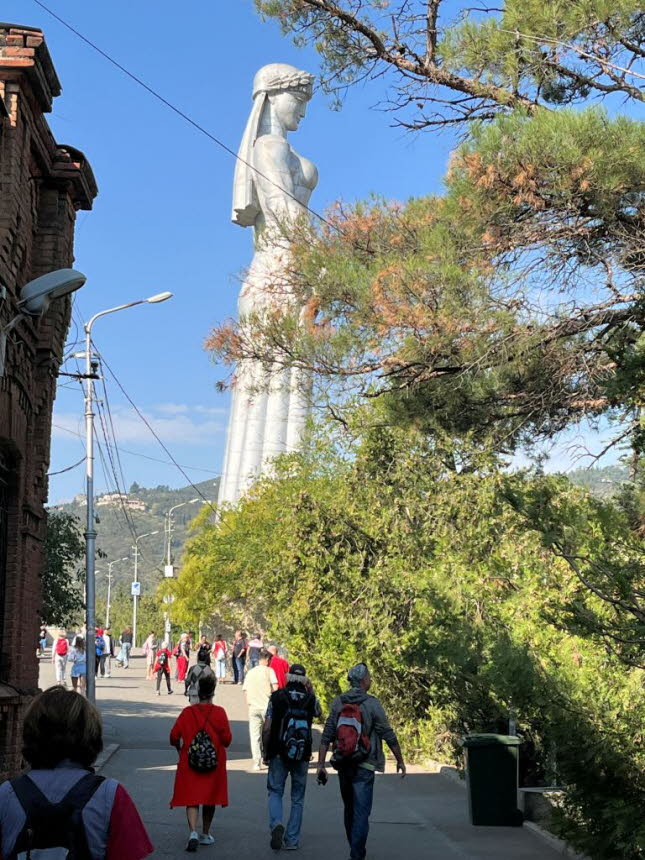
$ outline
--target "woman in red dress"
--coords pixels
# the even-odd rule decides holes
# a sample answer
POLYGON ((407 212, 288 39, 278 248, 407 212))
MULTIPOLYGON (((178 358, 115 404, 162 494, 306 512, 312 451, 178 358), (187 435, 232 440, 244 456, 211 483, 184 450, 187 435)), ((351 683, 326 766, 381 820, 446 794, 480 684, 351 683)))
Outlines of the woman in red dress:
POLYGON ((232 736, 227 715, 223 708, 212 704, 215 688, 215 678, 211 675, 199 679, 199 703, 183 709, 171 731, 169 743, 177 748, 179 756, 171 807, 185 806, 190 833, 186 851, 195 853, 199 845, 211 845, 215 840, 209 833, 216 805, 228 806, 226 760, 226 748, 231 744, 232 736), (209 735, 217 754, 217 765, 214 770, 203 772, 194 771, 189 765, 188 750, 196 734, 202 729, 209 735), (200 804, 202 808, 203 829, 201 836, 197 831, 198 817, 200 804))

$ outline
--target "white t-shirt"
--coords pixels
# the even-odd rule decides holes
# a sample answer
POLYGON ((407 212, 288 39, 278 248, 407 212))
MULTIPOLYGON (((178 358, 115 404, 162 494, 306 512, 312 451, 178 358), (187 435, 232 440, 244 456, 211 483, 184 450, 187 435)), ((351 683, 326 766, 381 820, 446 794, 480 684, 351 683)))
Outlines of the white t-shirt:
POLYGON ((245 677, 243 688, 247 695, 247 703, 249 708, 260 709, 266 709, 273 690, 278 688, 278 680, 275 671, 268 666, 264 665, 258 665, 250 670, 245 677))

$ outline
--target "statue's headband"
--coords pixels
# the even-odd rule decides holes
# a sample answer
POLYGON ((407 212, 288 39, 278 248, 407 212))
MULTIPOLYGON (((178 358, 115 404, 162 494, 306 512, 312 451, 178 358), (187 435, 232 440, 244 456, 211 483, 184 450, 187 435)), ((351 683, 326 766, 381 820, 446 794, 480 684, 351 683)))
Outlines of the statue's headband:
POLYGON ((255 77, 253 85, 253 98, 262 93, 284 91, 298 91, 311 98, 313 91, 314 76, 307 72, 286 64, 269 64, 258 71, 255 77))

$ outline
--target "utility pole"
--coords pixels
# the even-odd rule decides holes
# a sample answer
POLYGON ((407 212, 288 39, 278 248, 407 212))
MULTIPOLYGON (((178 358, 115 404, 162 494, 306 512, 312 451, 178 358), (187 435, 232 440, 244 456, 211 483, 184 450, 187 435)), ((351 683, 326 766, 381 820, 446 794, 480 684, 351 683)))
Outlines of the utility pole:
POLYGON ((105 626, 107 630, 110 626, 111 591, 112 573, 112 566, 118 562, 130 560, 127 556, 123 558, 108 563, 108 576, 107 574, 108 582, 107 592, 106 613, 106 617, 105 626))
POLYGON ((96 313, 84 326, 85 338, 85 374, 78 374, 86 383, 84 395, 85 406, 86 454, 86 495, 87 513, 85 537, 86 545, 86 656, 88 668, 86 682, 86 692, 89 702, 95 703, 96 695, 95 674, 90 669, 90 656, 95 654, 96 623, 95 612, 95 584, 96 523, 94 511, 94 417, 93 408, 94 394, 93 381, 98 378, 98 363, 92 355, 91 331, 96 320, 105 315, 146 303, 160 303, 172 297, 172 293, 164 292, 145 299, 132 302, 96 313))
POLYGON ((142 539, 153 535, 157 535, 160 531, 156 530, 155 531, 136 536, 133 547, 132 547, 134 554, 133 586, 132 590, 133 602, 133 619, 132 623, 133 637, 133 647, 136 647, 137 639, 137 629, 138 585, 139 585, 138 572, 138 542, 142 539))
POLYGON ((94 381, 97 377, 98 363, 92 360, 91 349, 91 327, 94 317, 85 327, 85 379, 86 383, 85 398, 86 460, 86 529, 85 533, 86 545, 86 658, 87 662, 86 689, 87 698, 91 703, 95 703, 95 674, 91 669, 90 655, 94 655, 96 634, 95 619, 95 567, 96 529, 94 507, 94 417, 93 409, 94 381))
MULTIPOLYGON (((165 577, 172 578, 174 574, 171 543, 172 543, 173 520, 172 517, 175 510, 183 506, 197 503, 201 501, 211 503, 207 500, 202 500, 195 498, 182 503, 177 504, 169 509, 165 516, 166 561, 165 570, 165 577)), ((164 640, 170 644, 171 630, 170 613, 168 608, 164 613, 164 640)), ((164 602, 169 606, 174 598, 172 595, 167 595, 167 599, 164 597, 164 602)))

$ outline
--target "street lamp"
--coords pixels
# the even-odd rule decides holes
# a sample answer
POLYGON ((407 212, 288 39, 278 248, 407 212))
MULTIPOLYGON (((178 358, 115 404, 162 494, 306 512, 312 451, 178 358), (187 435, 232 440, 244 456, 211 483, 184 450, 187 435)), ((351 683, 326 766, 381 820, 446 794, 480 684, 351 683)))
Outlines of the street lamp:
MULTIPOLYGON (((171 545, 171 536, 173 528, 172 521, 173 512, 177 509, 186 505, 196 503, 200 501, 200 499, 197 498, 175 505, 168 510, 165 516, 166 551, 166 566, 169 567, 172 565, 171 545)), ((173 574, 166 573, 167 576, 172 576, 173 574)))
MULTIPOLYGON (((86 543, 86 652, 88 659, 95 651, 95 574, 96 528, 94 512, 94 444, 93 381, 99 378, 96 372, 98 365, 92 358, 91 335, 92 327, 96 320, 105 315, 146 303, 158 303, 173 297, 171 292, 163 292, 142 300, 132 302, 102 311, 96 314, 84 325, 85 339, 85 373, 81 376, 86 380, 85 397, 86 458, 86 481, 87 523, 85 535, 86 543)), ((88 701, 95 703, 95 677, 93 672, 88 671, 86 688, 88 701)))
POLYGON ((128 561, 130 557, 124 557, 124 558, 112 561, 107 563, 108 568, 107 581, 108 583, 107 592, 106 615, 105 628, 109 630, 110 624, 111 591, 112 573, 112 568, 114 564, 121 562, 128 561))
POLYGON ((149 533, 142 534, 136 537, 132 548, 134 552, 134 561, 133 584, 132 594, 133 598, 133 621, 132 625, 133 633, 133 647, 136 647, 137 633, 137 608, 138 594, 135 585, 139 585, 138 574, 138 542, 144 538, 159 534, 158 529, 149 533))
MULTIPOLYGON (((208 501, 195 498, 171 507, 165 515, 166 557, 166 562, 164 574, 167 578, 172 578, 174 574, 171 545, 173 526, 172 516, 174 511, 183 506, 197 503, 201 501, 204 503, 208 501)), ((164 641, 170 642, 171 627, 170 620, 170 614, 168 610, 164 614, 164 641)), ((172 602, 172 595, 167 595, 168 599, 163 601, 169 604, 172 602)))
MULTIPOLYGON (((50 302, 78 290, 86 281, 86 276, 74 269, 59 269, 38 277, 24 285, 20 291, 20 297, 17 303, 18 312, 5 326, 0 329, 0 377, 4 376, 6 346, 9 334, 21 320, 28 316, 35 317, 41 317, 47 310, 50 302)), ((0 299, 7 300, 7 291, 5 286, 0 284, 0 299)))

